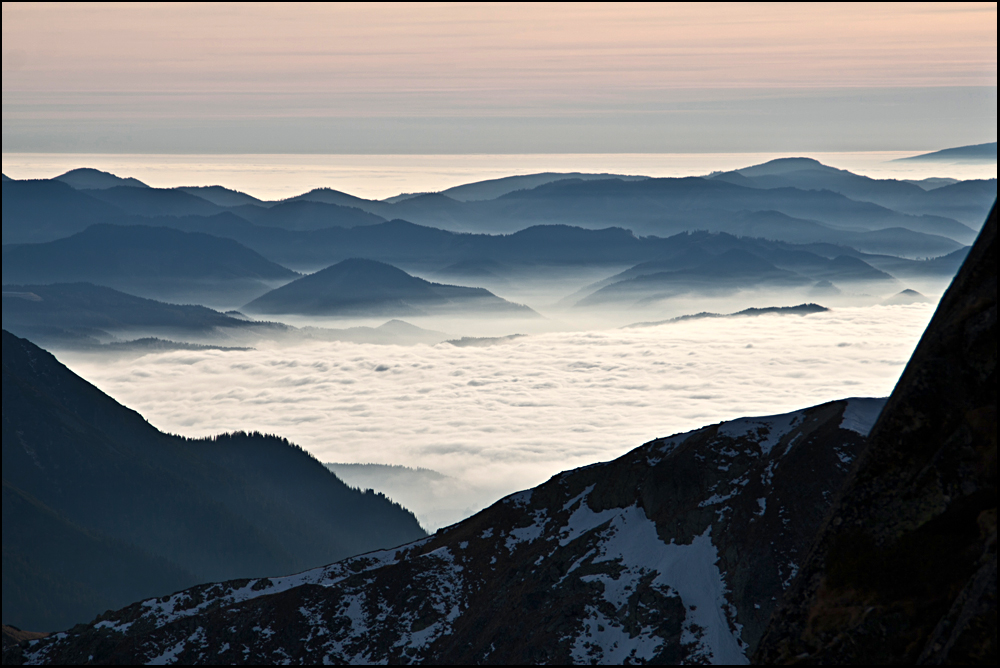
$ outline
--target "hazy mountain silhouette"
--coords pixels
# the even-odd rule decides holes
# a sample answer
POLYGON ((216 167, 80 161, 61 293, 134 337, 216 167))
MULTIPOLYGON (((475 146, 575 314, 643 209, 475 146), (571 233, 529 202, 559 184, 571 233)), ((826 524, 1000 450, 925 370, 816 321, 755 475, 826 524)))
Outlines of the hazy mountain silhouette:
MULTIPOLYGON (((387 219, 400 218, 420 224, 459 231, 510 232, 537 224, 569 224, 586 227, 620 225, 642 234, 661 234, 666 230, 699 229, 689 226, 701 218, 706 210, 732 215, 744 211, 779 211, 791 217, 816 221, 840 230, 863 231, 897 227, 939 235, 954 235, 967 244, 975 233, 957 221, 945 217, 901 214, 873 203, 856 201, 829 190, 804 190, 797 188, 766 189, 732 184, 721 180, 691 177, 683 179, 647 179, 634 181, 565 179, 544 184, 531 189, 514 191, 492 200, 461 202, 441 194, 416 195, 394 203, 365 200, 329 190, 313 191, 298 197, 356 207, 387 219)), ((902 183, 902 187, 924 192, 918 186, 902 183)))
POLYGON ((126 187, 149 188, 146 184, 132 177, 120 177, 110 173, 90 168, 78 168, 51 179, 65 183, 78 190, 95 189, 107 189, 122 186, 126 187))
POLYGON ((533 174, 513 176, 487 180, 457 186, 441 191, 441 194, 458 201, 467 201, 490 200, 515 191, 529 189, 552 182, 568 179, 593 180, 619 179, 628 181, 633 180, 643 180, 650 177, 644 176, 628 176, 603 173, 599 174, 572 172, 565 173, 545 172, 533 174))
POLYGON ((345 341, 380 344, 411 345, 421 343, 434 344, 448 339, 448 334, 422 328, 395 319, 376 327, 354 327, 342 329, 309 327, 298 328, 280 323, 253 320, 238 312, 223 313, 203 306, 179 305, 138 297, 109 288, 86 283, 43 285, 5 285, 3 292, 3 326, 13 333, 48 347, 110 353, 137 352, 172 349, 203 349, 206 344, 215 348, 243 348, 255 345, 263 340, 289 343, 305 341, 345 341))
POLYGON ((301 201, 301 200, 334 204, 341 206, 359 208, 366 211, 370 211, 369 207, 378 207, 383 204, 377 200, 369 200, 361 198, 329 188, 317 188, 300 195, 285 199, 284 202, 301 201))
POLYGON ((764 287, 802 287, 820 281, 848 284, 857 282, 895 284, 895 277, 864 262, 865 254, 848 255, 850 249, 821 245, 790 245, 759 239, 738 238, 724 233, 681 233, 666 240, 663 247, 671 249, 659 259, 640 263, 624 271, 585 287, 563 300, 564 305, 578 304, 584 306, 615 302, 625 304, 662 295, 672 295, 693 292, 712 292, 764 287))
POLYGON ((759 165, 724 173, 714 174, 711 178, 749 187, 768 189, 793 187, 804 190, 828 190, 842 194, 854 200, 874 203, 903 213, 922 214, 935 214, 937 218, 912 221, 904 226, 914 231, 947 236, 965 243, 972 243, 966 224, 980 225, 988 213, 990 204, 996 196, 996 179, 965 181, 963 189, 943 190, 939 187, 929 191, 909 182, 889 179, 875 179, 826 166, 813 159, 803 158, 783 158, 759 165), (966 223, 957 227, 939 218, 948 217, 966 223))
MULTIPOLYGON (((784 159, 709 178, 661 179, 585 175, 535 174, 460 186, 448 192, 485 196, 515 186, 519 188, 488 200, 461 201, 442 193, 413 195, 393 202, 368 200, 324 187, 280 202, 266 202, 220 187, 166 189, 112 187, 102 190, 78 191, 74 200, 64 193, 21 186, 28 182, 4 181, 4 243, 52 240, 78 232, 93 223, 152 224, 227 235, 277 260, 303 266, 313 264, 331 248, 316 249, 316 243, 324 244, 323 235, 307 239, 278 235, 229 222, 223 227, 215 217, 227 210, 263 228, 324 231, 322 227, 363 225, 401 218, 421 225, 456 231, 507 233, 535 226, 559 224, 602 229, 614 224, 640 235, 668 236, 683 231, 703 229, 770 238, 794 243, 819 242, 847 245, 862 251, 916 257, 944 255, 971 241, 981 217, 995 196, 996 180, 964 182, 929 190, 904 181, 877 180, 834 169, 808 158, 784 159), (277 236, 280 243, 266 251, 277 236)), ((355 255, 395 260, 381 255, 353 253, 339 255, 340 260, 355 255)), ((454 257, 442 267, 469 258, 454 257)))
POLYGON ((201 198, 218 206, 227 208, 245 205, 265 205, 270 204, 242 192, 216 185, 217 186, 190 186, 178 187, 173 189, 201 198))
POLYGON ((702 319, 735 318, 752 317, 775 314, 780 315, 796 315, 801 316, 824 312, 828 312, 830 309, 814 303, 783 307, 752 307, 734 313, 724 314, 705 312, 677 317, 659 321, 633 323, 623 328, 637 328, 657 326, 667 324, 702 319))
POLYGON ((917 303, 933 303, 933 301, 915 290, 909 289, 905 289, 892 297, 883 301, 883 304, 890 305, 903 305, 917 303))
POLYGON ((145 216, 165 216, 212 215, 225 209, 198 196, 190 194, 179 189, 135 188, 117 186, 107 189, 91 191, 87 193, 96 199, 109 203, 130 214, 145 216))
POLYGON ((236 318, 202 306, 171 304, 135 296, 109 288, 86 283, 42 285, 3 285, 3 325, 8 331, 41 344, 93 344, 118 338, 153 334, 170 337, 227 338, 251 331, 259 332, 260 336, 277 336, 289 330, 286 325, 249 321, 244 318, 236 318))
POLYGON ((958 163, 967 162, 997 162, 997 142, 951 148, 899 159, 896 161, 929 161, 958 163))
POLYGON ((959 179, 943 177, 928 177, 923 179, 903 179, 904 182, 917 185, 926 190, 930 190, 947 185, 951 185, 960 181, 959 179))
POLYGON ((644 301, 656 300, 687 293, 730 293, 739 289, 768 287, 773 288, 791 288, 809 286, 813 281, 795 272, 779 268, 759 256, 742 249, 732 248, 705 262, 689 267, 667 271, 658 271, 648 268, 651 273, 640 273, 636 276, 619 280, 597 290, 578 302, 577 306, 591 306, 610 303, 622 305, 644 301))
POLYGON ((188 233, 169 228, 138 226, 95 225, 76 235, 47 243, 3 246, 2 282, 23 284, 85 281, 117 288, 135 294, 163 298, 201 292, 220 292, 248 298, 267 291, 273 282, 288 281, 298 274, 274 263, 234 241, 200 233, 188 233))
POLYGON ((381 262, 361 259, 350 259, 296 280, 255 299, 243 308, 249 312, 272 314, 290 313, 320 315, 375 314, 415 314, 446 311, 477 313, 491 313, 529 316, 537 314, 528 307, 508 302, 481 288, 473 288, 433 283, 414 277, 395 267, 381 262))
POLYGON ((385 219, 357 208, 328 203, 305 200, 294 200, 279 203, 268 207, 245 205, 232 208, 233 213, 257 225, 288 230, 317 230, 332 227, 351 227, 383 223, 385 219))
POLYGON ((35 243, 59 239, 82 231, 93 224, 119 222, 128 215, 117 207, 95 199, 85 192, 77 191, 69 185, 56 180, 9 180, 2 183, 2 244, 17 243, 35 243))
POLYGON ((378 495, 351 490, 307 453, 278 437, 238 434, 195 440, 166 435, 65 368, 46 351, 3 331, 3 398, 4 544, 3 613, 5 621, 28 629, 55 630, 89 619, 108 606, 139 597, 168 593, 179 587, 214 579, 294 572, 342 557, 413 540, 424 535, 412 514, 378 495))

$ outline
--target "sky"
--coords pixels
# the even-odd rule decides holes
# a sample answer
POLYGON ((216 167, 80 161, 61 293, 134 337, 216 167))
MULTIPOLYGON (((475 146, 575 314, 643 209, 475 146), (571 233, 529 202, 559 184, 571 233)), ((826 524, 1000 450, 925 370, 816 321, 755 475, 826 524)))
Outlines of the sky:
POLYGON ((376 463, 426 467, 450 476, 456 483, 427 499, 402 499, 431 530, 469 515, 508 493, 535 486, 559 471, 616 457, 652 439, 743 416, 774 415, 849 396, 888 396, 935 309, 933 304, 835 309, 812 315, 698 320, 641 328, 536 334, 489 347, 371 345, 334 342, 285 347, 261 345, 250 351, 185 351, 111 361, 104 357, 60 352, 59 360, 163 431, 195 437, 239 429, 281 434, 325 462, 376 463))
POLYGON ((303 4, 2 4, 3 152, 463 154, 474 153, 609 153, 927 150, 996 140, 997 3, 681 5, 671 4, 303 4))

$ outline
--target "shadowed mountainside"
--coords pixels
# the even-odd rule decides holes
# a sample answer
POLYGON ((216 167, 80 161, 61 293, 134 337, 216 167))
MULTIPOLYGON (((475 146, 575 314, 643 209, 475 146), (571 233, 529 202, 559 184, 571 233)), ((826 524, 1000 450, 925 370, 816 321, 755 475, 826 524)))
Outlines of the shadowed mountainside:
POLYGON ((996 663, 997 503, 997 432, 996 427, 997 287, 996 208, 936 312, 872 432, 867 445, 837 501, 798 580, 775 615, 756 657, 759 662, 860 663, 996 663))
POLYGON ((306 452, 278 437, 237 433, 206 439, 187 439, 159 432, 142 418, 74 374, 44 350, 3 331, 3 622, 34 630, 55 630, 92 619, 97 612, 148 596, 165 594, 199 582, 298 571, 357 553, 404 543, 425 535, 412 514, 381 496, 350 489, 306 452))

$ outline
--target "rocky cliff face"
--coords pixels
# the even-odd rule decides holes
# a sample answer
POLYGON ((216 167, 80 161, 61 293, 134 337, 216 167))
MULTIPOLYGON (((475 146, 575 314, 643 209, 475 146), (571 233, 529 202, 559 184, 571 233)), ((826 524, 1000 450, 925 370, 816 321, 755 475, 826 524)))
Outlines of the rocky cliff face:
POLYGON ((862 663, 945 663, 996 662, 997 504, 997 432, 996 427, 997 285, 996 207, 944 298, 872 432, 869 443, 827 521, 800 578, 772 622, 755 658, 761 662, 862 663))
POLYGON ((616 460, 560 474, 539 487, 506 498, 469 519, 397 549, 371 553, 296 575, 198 586, 167 597, 145 600, 65 632, 24 644, 5 656, 6 661, 33 663, 119 662, 242 663, 277 662, 591 663, 694 662, 745 663, 757 645, 769 617, 791 582, 883 403, 873 398, 828 403, 790 414, 732 421, 649 443, 616 460))

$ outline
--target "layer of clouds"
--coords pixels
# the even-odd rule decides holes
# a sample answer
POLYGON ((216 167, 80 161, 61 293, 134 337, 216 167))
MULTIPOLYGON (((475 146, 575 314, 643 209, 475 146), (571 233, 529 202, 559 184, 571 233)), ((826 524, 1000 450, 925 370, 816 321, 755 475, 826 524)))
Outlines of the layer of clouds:
MULTIPOLYGON (((404 347, 330 343, 242 352, 175 352, 116 362, 60 355, 71 368, 163 430, 195 437, 242 428, 284 435, 326 462, 370 462, 431 468, 460 480, 466 490, 450 520, 489 504, 503 494, 540 483, 558 471, 616 457, 650 439, 741 416, 779 413, 847 396, 888 396, 933 312, 933 305, 922 305, 845 308, 805 317, 783 316, 695 321, 639 329, 538 334, 487 348, 459 348, 449 345, 404 347)), ((440 508, 416 508, 426 524, 441 524, 440 508)))

